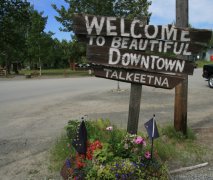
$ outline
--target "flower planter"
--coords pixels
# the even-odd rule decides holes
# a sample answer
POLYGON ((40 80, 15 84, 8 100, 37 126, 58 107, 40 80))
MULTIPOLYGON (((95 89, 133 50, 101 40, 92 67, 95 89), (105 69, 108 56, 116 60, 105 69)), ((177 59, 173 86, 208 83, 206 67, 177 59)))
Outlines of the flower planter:
MULTIPOLYGON (((96 123, 87 121, 86 124, 87 131, 90 136, 87 138, 86 149, 86 154, 79 154, 75 147, 76 152, 72 153, 69 158, 65 162, 60 173, 65 180, 70 179, 76 179, 80 180, 85 179, 121 179, 125 180, 130 179, 167 179, 167 174, 165 166, 159 161, 158 157, 157 152, 153 152, 153 158, 150 153, 150 145, 149 141, 146 137, 134 134, 130 134, 115 127, 110 125, 107 121, 99 120, 95 122, 96 123)), ((81 127, 74 121, 70 121, 69 125, 67 129, 67 134, 70 139, 70 142, 76 142, 76 138, 75 133, 77 129, 81 127)), ((77 131, 78 138, 80 139, 79 131, 77 131)), ((68 148, 73 147, 69 145, 68 148)))

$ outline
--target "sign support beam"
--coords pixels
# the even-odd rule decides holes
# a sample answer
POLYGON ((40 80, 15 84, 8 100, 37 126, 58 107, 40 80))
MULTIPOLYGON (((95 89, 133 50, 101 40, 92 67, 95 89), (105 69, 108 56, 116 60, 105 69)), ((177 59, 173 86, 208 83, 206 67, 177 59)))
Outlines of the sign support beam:
MULTIPOLYGON (((188 87, 188 75, 181 75, 185 78, 184 79, 180 84, 176 86, 175 91, 175 95, 174 114, 174 127, 176 131, 180 131, 181 132, 185 135, 187 135, 187 115, 188 87)), ((176 26, 181 28, 188 27, 189 22, 188 21, 188 0, 176 0, 176 26)))
MULTIPOLYGON (((136 83, 131 83, 130 99, 129 104, 129 111, 127 127, 127 132, 131 134, 137 134, 138 129, 138 125, 140 110, 140 106, 142 90, 142 85, 134 84, 136 83)), ((146 22, 144 19, 144 24, 146 24, 146 22)))
POLYGON ((140 106, 142 90, 142 85, 139 84, 131 83, 130 99, 129 106, 129 112, 127 128, 127 132, 133 134, 137 134, 138 129, 138 125, 140 110, 140 106))

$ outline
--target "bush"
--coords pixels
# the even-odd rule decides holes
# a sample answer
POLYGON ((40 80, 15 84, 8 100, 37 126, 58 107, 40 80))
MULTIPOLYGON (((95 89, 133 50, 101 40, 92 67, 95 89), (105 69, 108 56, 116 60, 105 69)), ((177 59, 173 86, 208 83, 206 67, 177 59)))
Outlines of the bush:
MULTIPOLYGON (((167 169, 165 165, 161 163, 159 157, 156 152, 154 153, 152 158, 151 158, 149 141, 142 135, 129 134, 123 130, 119 129, 114 126, 112 126, 109 120, 99 119, 95 121, 86 121, 85 123, 87 130, 88 138, 87 147, 87 151, 86 155, 81 155, 72 150, 69 160, 70 161, 68 168, 70 173, 69 176, 81 179, 148 179, 168 179, 167 174, 167 169)), ((69 121, 68 125, 66 128, 68 136, 71 142, 74 137, 80 122, 73 120, 75 121, 69 121)), ((62 174, 64 174, 64 169, 62 174)))

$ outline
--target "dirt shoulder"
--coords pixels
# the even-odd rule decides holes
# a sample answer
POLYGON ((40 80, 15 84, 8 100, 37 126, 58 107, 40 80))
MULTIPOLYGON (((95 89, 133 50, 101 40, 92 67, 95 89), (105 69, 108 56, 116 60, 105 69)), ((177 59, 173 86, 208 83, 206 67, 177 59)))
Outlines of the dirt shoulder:
MULTIPOLYGON (((196 138, 197 136, 196 143, 200 145, 206 149, 206 153, 200 155, 202 159, 202 161, 197 160, 197 164, 191 165, 193 166, 204 163, 208 163, 208 165, 203 167, 188 171, 184 171, 174 174, 171 175, 171 179, 174 180, 192 180, 196 179, 203 180, 212 180, 213 178, 213 145, 212 141, 213 133, 213 127, 203 128, 201 128, 197 127, 199 128, 194 128, 194 132, 196 132, 196 138)), ((181 167, 177 167, 177 169, 179 168, 183 168, 181 167)))

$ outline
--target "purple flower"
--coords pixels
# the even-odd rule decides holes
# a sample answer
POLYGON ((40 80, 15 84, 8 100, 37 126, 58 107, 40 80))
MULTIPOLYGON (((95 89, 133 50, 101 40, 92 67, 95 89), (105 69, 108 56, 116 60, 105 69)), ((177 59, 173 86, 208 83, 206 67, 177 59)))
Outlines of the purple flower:
POLYGON ((66 159, 66 166, 67 168, 71 168, 71 163, 70 159, 66 159))
POLYGON ((151 155, 149 151, 145 152, 145 157, 146 159, 150 159, 151 157, 151 155))

